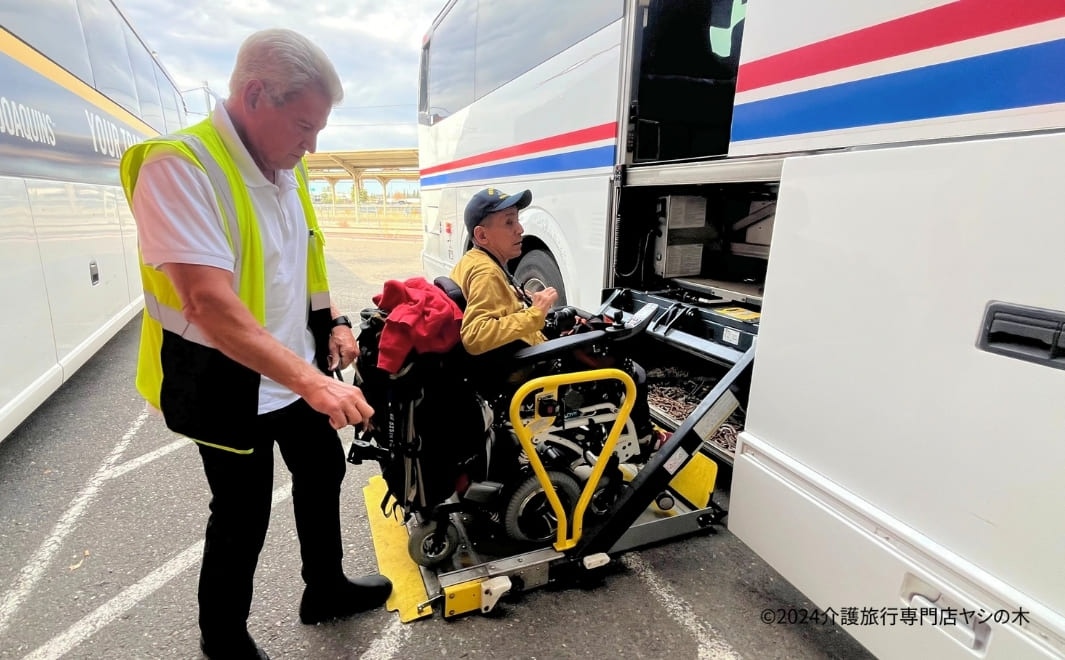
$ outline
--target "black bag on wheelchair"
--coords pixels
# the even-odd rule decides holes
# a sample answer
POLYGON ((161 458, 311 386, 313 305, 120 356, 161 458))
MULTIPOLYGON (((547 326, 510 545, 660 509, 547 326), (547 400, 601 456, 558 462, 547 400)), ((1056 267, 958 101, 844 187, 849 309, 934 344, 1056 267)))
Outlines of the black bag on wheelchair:
POLYGON ((421 353, 411 350, 398 373, 392 374, 378 367, 379 343, 387 316, 381 309, 363 309, 358 340, 360 351, 356 364, 356 380, 374 411, 370 430, 363 432, 360 440, 375 443, 381 450, 376 452, 388 490, 381 507, 387 512, 390 499, 403 510, 405 520, 413 513, 428 513, 462 487, 462 478, 485 471, 491 421, 486 404, 473 388, 467 375, 467 355, 460 344, 447 353, 421 353))

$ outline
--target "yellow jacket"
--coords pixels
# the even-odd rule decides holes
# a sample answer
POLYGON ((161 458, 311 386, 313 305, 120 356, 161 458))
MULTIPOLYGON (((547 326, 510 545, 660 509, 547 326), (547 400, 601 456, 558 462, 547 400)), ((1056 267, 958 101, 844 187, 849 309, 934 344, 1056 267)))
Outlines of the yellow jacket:
POLYGON ((479 355, 519 340, 533 346, 547 340, 541 331, 545 321, 545 313, 538 308, 526 305, 507 274, 496 260, 488 253, 476 247, 467 251, 451 271, 450 278, 460 287, 467 302, 461 328, 461 339, 466 351, 472 355, 479 355))

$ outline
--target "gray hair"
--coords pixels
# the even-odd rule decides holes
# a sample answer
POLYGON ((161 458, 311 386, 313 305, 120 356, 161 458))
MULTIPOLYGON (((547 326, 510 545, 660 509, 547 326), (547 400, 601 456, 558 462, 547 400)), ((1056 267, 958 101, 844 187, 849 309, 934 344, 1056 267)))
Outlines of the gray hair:
POLYGON ((343 98, 343 87, 335 68, 323 51, 303 35, 289 29, 268 29, 254 33, 243 42, 238 52, 236 64, 230 78, 230 96, 237 96, 248 82, 256 79, 263 82, 266 93, 275 105, 281 105, 310 85, 315 85, 329 98, 335 107, 343 98))

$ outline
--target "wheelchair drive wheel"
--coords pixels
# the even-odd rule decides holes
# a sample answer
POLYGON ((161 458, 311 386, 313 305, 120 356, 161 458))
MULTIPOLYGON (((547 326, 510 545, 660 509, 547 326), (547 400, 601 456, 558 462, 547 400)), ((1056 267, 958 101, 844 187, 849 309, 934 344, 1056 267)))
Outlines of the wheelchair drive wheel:
MULTIPOLYGON (((532 475, 523 482, 512 495, 507 505, 504 518, 506 532, 510 537, 521 541, 544 542, 552 540, 557 532, 558 520, 544 491, 536 476, 532 475)), ((581 494, 581 489, 576 480, 566 473, 555 471, 548 471, 548 476, 561 503, 568 515, 572 512, 581 494)))
POLYGON ((438 521, 432 520, 411 531, 408 542, 408 551, 412 559, 418 564, 427 568, 433 568, 449 558, 457 549, 459 542, 459 533, 455 526, 448 521, 442 534, 437 534, 438 521))

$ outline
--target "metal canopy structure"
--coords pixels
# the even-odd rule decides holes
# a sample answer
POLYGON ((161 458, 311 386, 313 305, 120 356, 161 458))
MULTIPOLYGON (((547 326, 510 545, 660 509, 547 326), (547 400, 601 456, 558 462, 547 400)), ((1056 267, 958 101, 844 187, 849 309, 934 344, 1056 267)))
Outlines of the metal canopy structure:
MULTIPOLYGON (((418 150, 414 148, 388 149, 310 153, 305 155, 309 180, 327 181, 331 191, 330 217, 335 217, 337 212, 336 189, 338 182, 352 180, 354 191, 364 190, 363 181, 376 180, 382 189, 382 214, 389 192, 389 183, 396 180, 417 181, 421 178, 418 166, 418 150)), ((360 204, 351 204, 356 224, 360 222, 360 204)), ((355 192, 355 199, 362 199, 355 192)))
POLYGON ((311 179, 334 178, 344 179, 352 177, 358 177, 368 170, 389 170, 394 171, 413 170, 416 174, 418 166, 418 151, 416 148, 390 149, 309 153, 305 157, 311 179))

